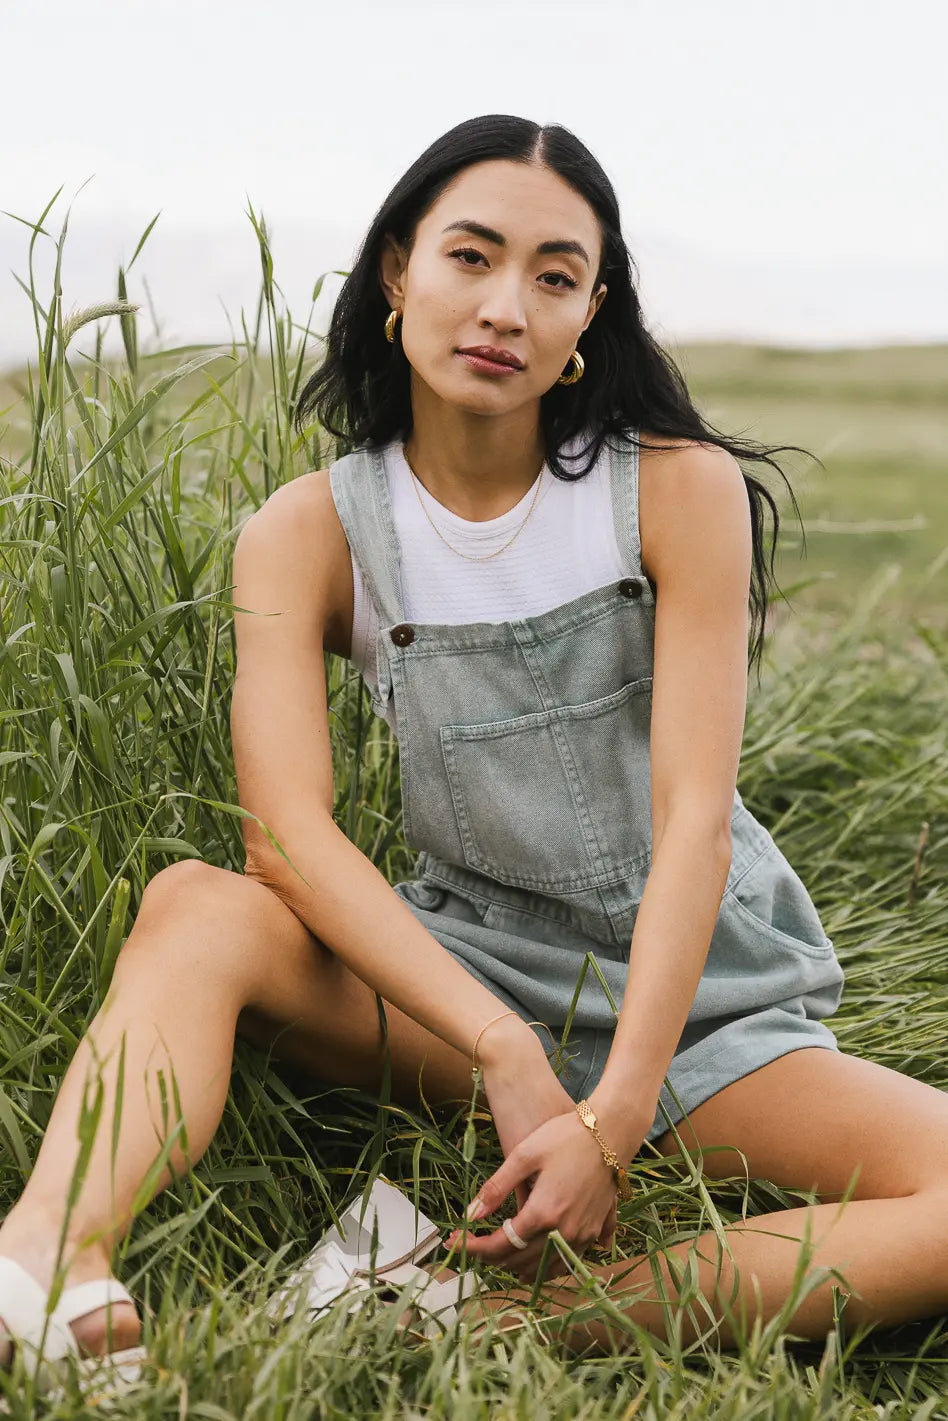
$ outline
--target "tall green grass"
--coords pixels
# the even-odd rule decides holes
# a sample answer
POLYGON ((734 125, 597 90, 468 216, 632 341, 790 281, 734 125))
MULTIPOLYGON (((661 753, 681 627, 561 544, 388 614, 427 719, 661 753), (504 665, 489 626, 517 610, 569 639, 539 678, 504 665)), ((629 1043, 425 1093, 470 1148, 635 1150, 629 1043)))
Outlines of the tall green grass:
MULTIPOLYGON (((315 427, 297 440, 290 411, 319 347, 282 306, 265 224, 250 210, 262 271, 259 304, 232 345, 145 350, 126 280, 152 229, 148 227, 112 298, 82 313, 64 309, 60 267, 67 229, 48 235, 49 208, 31 228, 24 291, 36 315, 37 351, 27 370, 8 377, 3 403, 0 601, 0 1211, 5 1213, 28 1176, 66 1064, 101 1000, 148 881, 162 866, 185 856, 240 870, 244 859, 227 717, 235 658, 229 563, 240 524, 281 483, 332 459, 332 444, 315 427), (54 289, 39 292, 31 272, 35 242, 56 242, 54 289), (105 320, 120 321, 125 360, 102 359, 105 320)), ((839 1418, 948 1416, 948 1331, 944 1318, 852 1339, 838 1326, 821 1346, 793 1341, 789 1313, 724 1355, 709 1340, 690 1347, 631 1328, 626 1350, 614 1357, 575 1359, 536 1333, 406 1347, 395 1334, 392 1309, 272 1329, 262 1305, 276 1277, 376 1169, 405 1182, 436 1221, 453 1226, 470 1184, 499 1163, 499 1147, 482 1119, 472 1159, 467 1111, 418 1111, 290 1074, 240 1042, 221 1131, 200 1163, 138 1216, 122 1254, 121 1275, 141 1301, 155 1370, 145 1387, 108 1406, 113 1415, 287 1418, 321 1416, 839 1418)), ((948 509, 935 498, 924 512, 939 524, 934 543, 907 571, 868 555, 846 570, 847 592, 830 603, 789 551, 779 568, 794 609, 778 602, 762 685, 751 687, 739 789, 808 883, 848 974, 844 1002, 833 1022, 843 1048, 948 1088, 948 1010, 948 747, 945 740, 948 633, 936 592, 943 579, 948 509)), ((413 871, 401 830, 397 749, 348 665, 327 656, 338 823, 393 882, 413 871)), ((806 1199, 764 1180, 710 1182, 688 1156, 657 1160, 637 1164, 639 1193, 622 1211, 617 1243, 626 1253, 660 1249, 687 1232, 806 1199)), ((749 426, 744 353, 741 379, 714 384, 727 361, 694 349, 693 388, 749 426)), ((13 1416, 33 1414, 28 1378, 0 1376, 13 1416)), ((861 484, 858 517, 874 517, 872 479, 861 484)), ((90 1414, 77 1395, 55 1405, 62 1417, 90 1414)), ((779 424, 779 380, 769 383, 771 426, 779 424)), ((779 437, 806 444, 808 433, 785 421, 779 437)), ((834 403, 824 378, 820 405, 832 430, 834 403)))

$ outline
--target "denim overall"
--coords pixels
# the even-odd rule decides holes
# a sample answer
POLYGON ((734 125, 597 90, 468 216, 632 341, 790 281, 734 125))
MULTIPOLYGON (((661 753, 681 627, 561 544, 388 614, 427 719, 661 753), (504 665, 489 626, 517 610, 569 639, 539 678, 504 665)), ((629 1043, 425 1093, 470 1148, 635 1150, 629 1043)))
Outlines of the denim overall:
MULTIPOLYGON (((651 863, 651 824, 649 741, 656 591, 641 567, 638 516, 638 450, 607 448, 616 536, 627 575, 534 617, 499 623, 441 624, 409 621, 402 599, 399 546, 380 449, 362 448, 336 461, 330 469, 331 490, 351 551, 379 613, 377 715, 393 696, 406 841, 418 854, 414 879, 393 886, 434 938, 499 998, 537 1026, 564 1086, 574 1100, 590 1093, 603 1071, 625 985, 632 932, 651 863)), ((820 1021, 838 1009, 844 974, 807 889, 769 833, 735 792, 731 817, 732 860, 703 972, 647 1137, 652 1140, 721 1088, 796 1047, 838 1047, 834 1033, 820 1021)))

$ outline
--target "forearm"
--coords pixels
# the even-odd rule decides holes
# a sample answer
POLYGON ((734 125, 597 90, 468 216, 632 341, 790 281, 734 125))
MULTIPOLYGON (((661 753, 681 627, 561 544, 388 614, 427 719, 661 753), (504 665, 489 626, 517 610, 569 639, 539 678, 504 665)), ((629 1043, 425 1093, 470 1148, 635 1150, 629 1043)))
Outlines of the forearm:
MULTIPOLYGON (((470 1058, 475 1036, 485 1024, 507 1006, 458 963, 420 922, 367 857, 328 819, 307 831, 305 846, 300 833, 281 838, 281 843, 302 876, 283 860, 271 855, 253 874, 265 882, 317 937, 357 975, 386 1000, 470 1058)), ((506 1050, 546 1059, 533 1032, 519 1017, 508 1017, 486 1032, 477 1054, 482 1062, 502 1046, 506 1050)))
POLYGON ((716 841, 705 827, 681 826, 666 830, 656 850, 636 918, 624 996, 610 1053, 602 1076, 590 1099, 618 1136, 615 1148, 636 1150, 640 1141, 629 1138, 633 1115, 640 1124, 642 1111, 652 1114, 703 972, 730 865, 730 842, 716 841))

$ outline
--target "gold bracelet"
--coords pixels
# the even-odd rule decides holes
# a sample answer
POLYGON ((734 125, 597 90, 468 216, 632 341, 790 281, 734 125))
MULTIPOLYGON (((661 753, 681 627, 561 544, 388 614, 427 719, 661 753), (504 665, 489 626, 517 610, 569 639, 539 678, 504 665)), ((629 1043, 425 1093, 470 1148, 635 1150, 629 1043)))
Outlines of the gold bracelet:
POLYGON ((626 1170, 620 1163, 617 1155, 608 1147, 599 1130, 596 1116, 588 1100, 582 1100, 576 1103, 576 1109, 583 1124, 589 1128, 599 1144, 604 1160, 612 1170, 620 1199, 624 1201, 633 1197, 634 1191, 626 1170))
POLYGON ((489 1026, 509 1015, 520 1015, 516 1010, 511 1009, 497 1015, 489 1020, 479 1031, 476 1035, 472 1049, 472 1076, 476 1081, 479 1077, 479 1068, 476 1057, 476 1051, 480 1038, 489 1026))

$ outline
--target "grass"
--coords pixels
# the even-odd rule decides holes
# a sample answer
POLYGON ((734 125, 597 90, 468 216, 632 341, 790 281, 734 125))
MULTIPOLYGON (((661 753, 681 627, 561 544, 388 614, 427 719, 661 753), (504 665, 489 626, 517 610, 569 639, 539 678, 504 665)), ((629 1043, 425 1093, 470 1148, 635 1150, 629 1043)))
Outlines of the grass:
MULTIPOLYGON (((290 429, 290 407, 316 353, 279 302, 264 225, 251 213, 262 251, 260 304, 231 347, 140 350, 137 313, 120 311, 125 360, 102 359, 102 309, 69 332, 58 303, 23 279, 37 318, 37 358, 0 386, 2 560, 0 570, 0 1215, 28 1177, 64 1069, 101 999, 149 878, 170 861, 191 856, 238 870, 244 861, 227 717, 235 661, 229 563, 240 523, 279 484, 329 460, 329 443, 313 428, 301 446, 290 429)), ((843 1048, 948 1089, 948 842, 946 495, 939 479, 945 444, 943 349, 815 353, 698 345, 678 352, 700 405, 718 427, 811 448, 825 460, 793 479, 807 523, 817 526, 804 566, 789 517, 777 572, 792 601, 776 604, 762 682, 751 686, 738 789, 808 883, 848 975, 843 1003, 832 1023, 843 1048), (899 525, 873 532, 822 526, 841 522, 899 525)), ((271 1328, 263 1304, 280 1272, 377 1169, 405 1183, 443 1226, 501 1158, 485 1121, 472 1139, 467 1111, 417 1111, 279 1071, 241 1043, 219 1135, 194 1169, 140 1212, 123 1250, 119 1273, 141 1302, 155 1368, 144 1387, 93 1412, 133 1417, 331 1417, 772 1418, 948 1417, 948 1318, 851 1337, 838 1325, 820 1345, 795 1341, 786 1316, 726 1354, 707 1341, 689 1347, 634 1330, 623 1354, 578 1360, 534 1334, 402 1346, 388 1310, 271 1328)), ((397 750, 347 664, 328 656, 337 821, 393 882, 413 872, 401 832, 397 750)), ((626 1253, 662 1249, 683 1231, 801 1201, 766 1180, 702 1181, 699 1164, 683 1156, 636 1164, 637 1197, 622 1209, 617 1244, 626 1253)), ((11 1416, 35 1415, 28 1375, 0 1376, 11 1416)), ((60 1418, 92 1414, 76 1393, 48 1407, 60 1418)), ((126 272, 119 272, 115 304, 124 303, 126 272)))
MULTIPOLYGON (((910 346, 817 352, 748 346, 703 344, 675 352, 708 418, 722 428, 775 444, 794 443, 810 450, 825 466, 788 455, 786 467, 805 511, 805 575, 815 581, 807 590, 807 610, 838 620, 859 599, 870 595, 875 580, 898 568, 897 579, 873 613, 893 630, 909 615, 944 629, 948 626, 948 565, 945 552, 948 523, 948 486, 944 474, 948 427, 948 348, 910 346)), ((804 544, 787 498, 789 516, 779 555, 784 581, 799 575, 804 544)))

